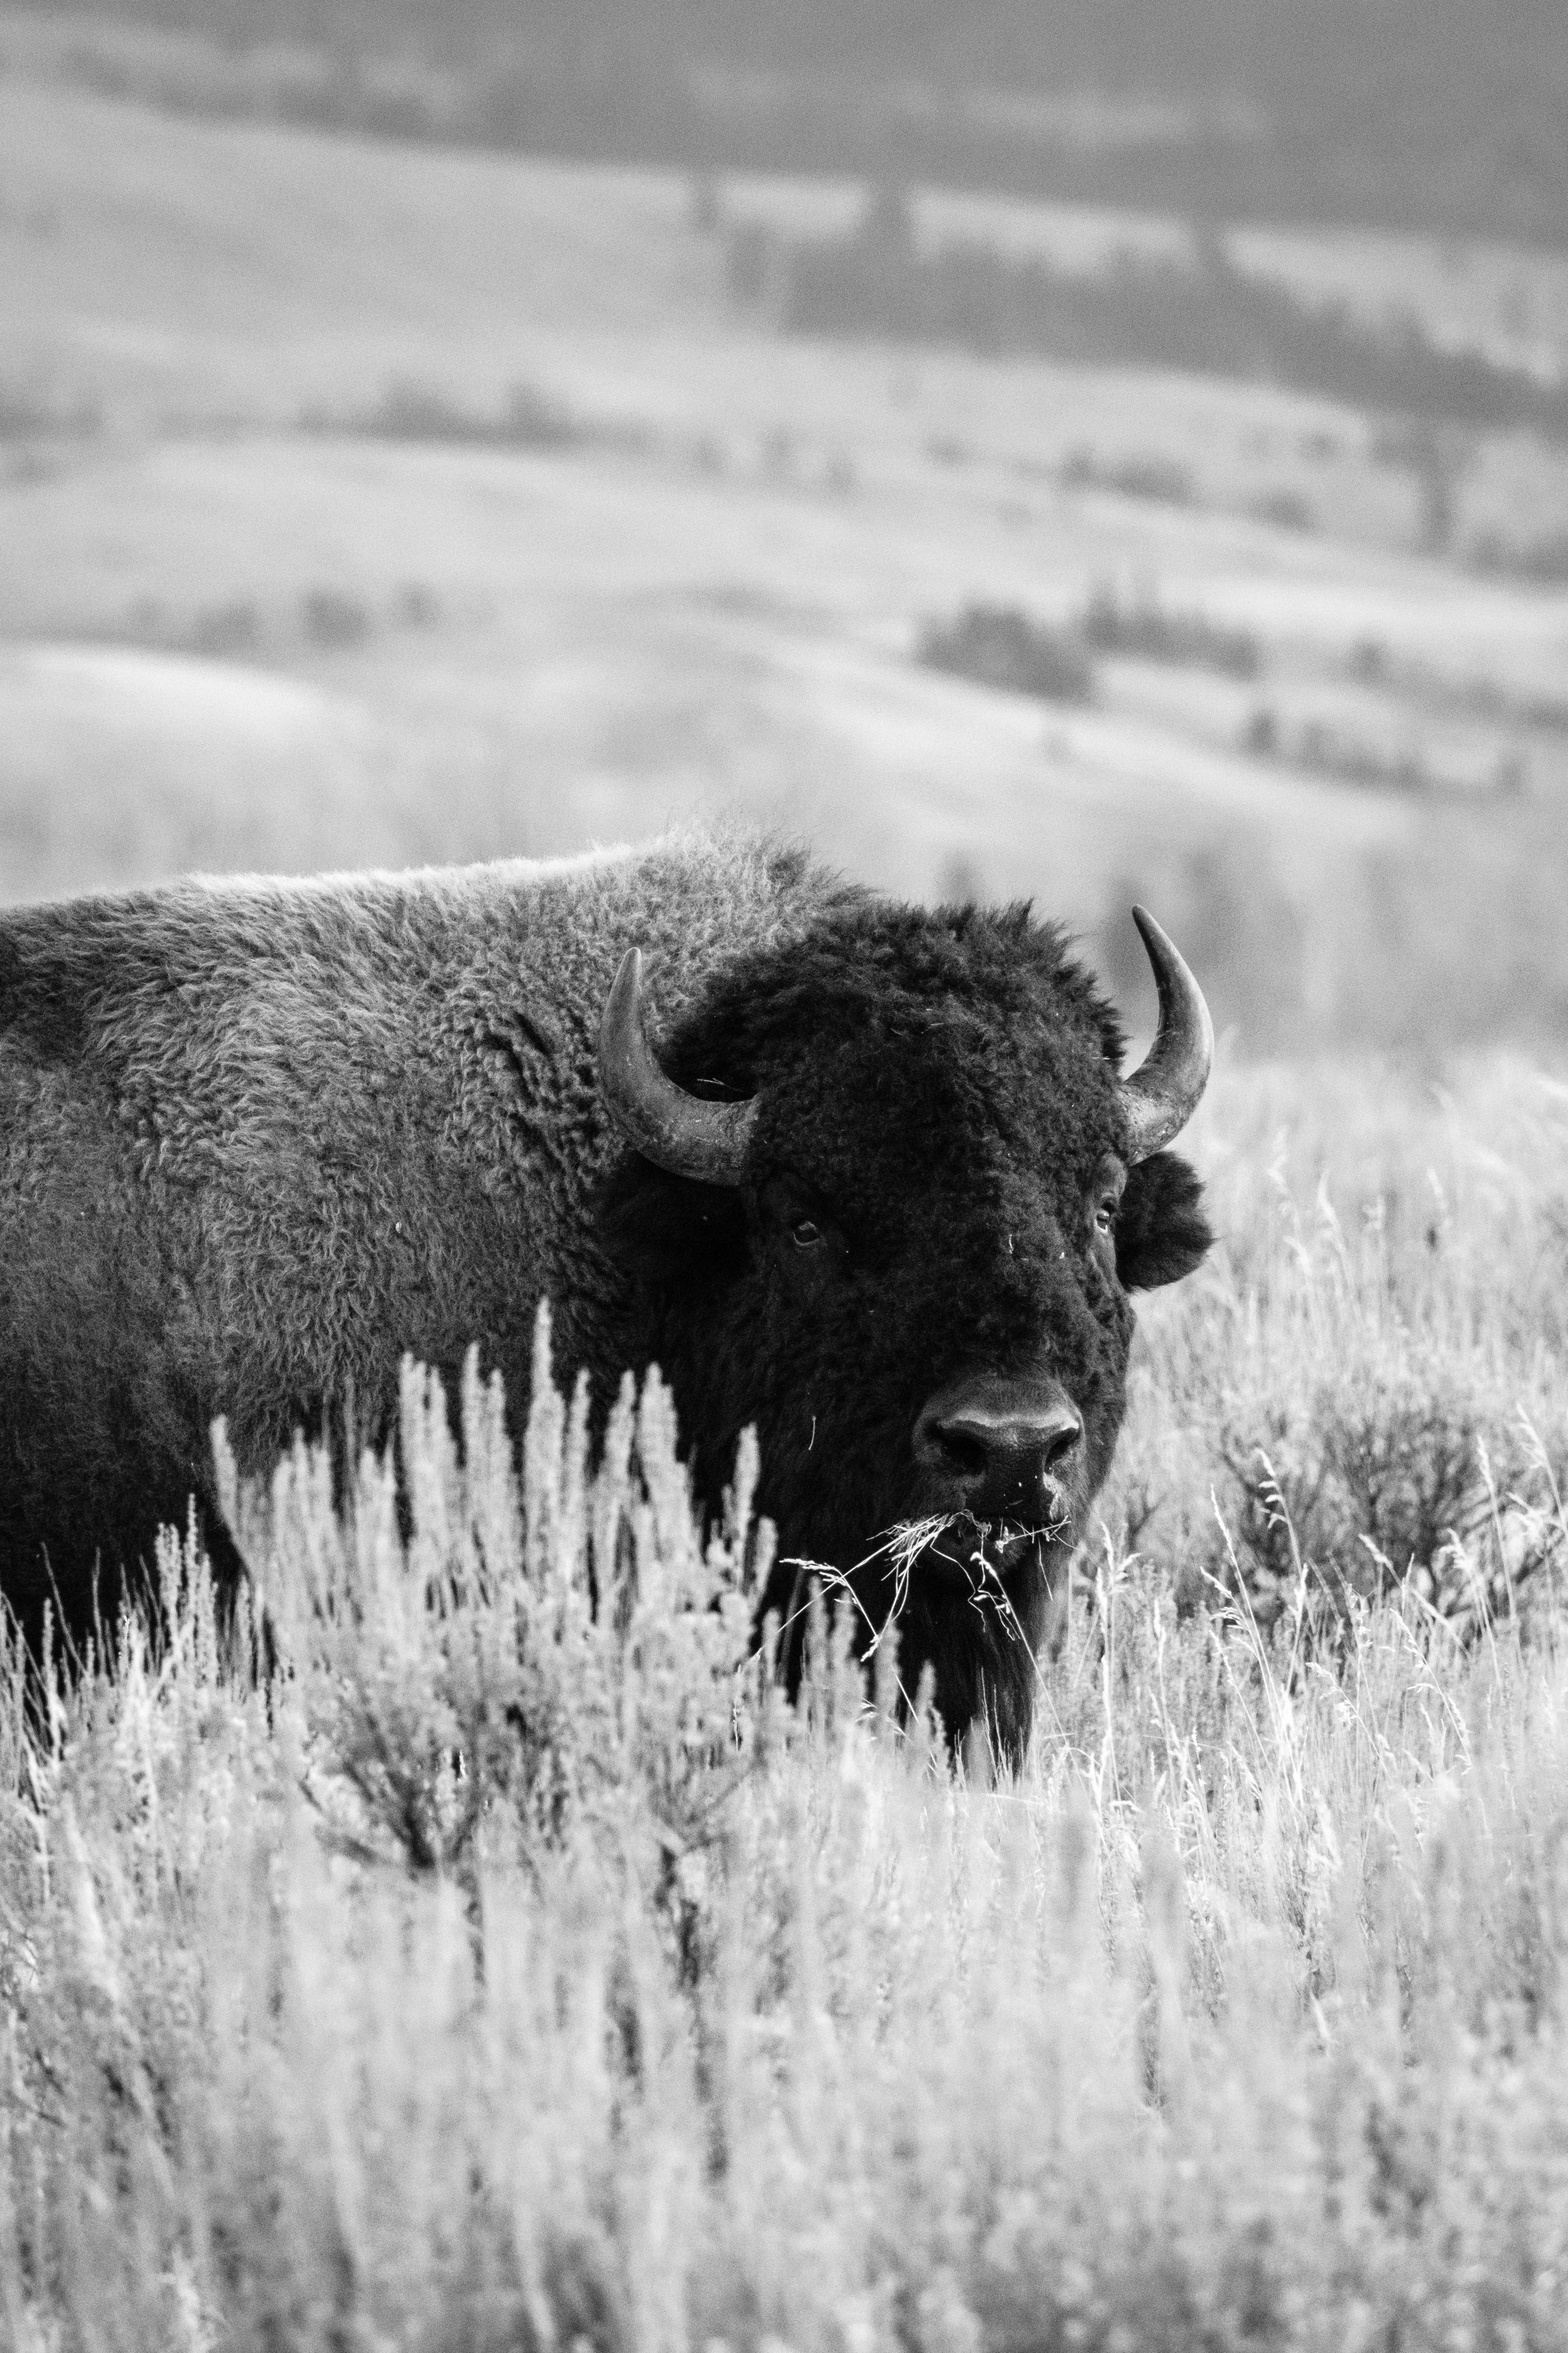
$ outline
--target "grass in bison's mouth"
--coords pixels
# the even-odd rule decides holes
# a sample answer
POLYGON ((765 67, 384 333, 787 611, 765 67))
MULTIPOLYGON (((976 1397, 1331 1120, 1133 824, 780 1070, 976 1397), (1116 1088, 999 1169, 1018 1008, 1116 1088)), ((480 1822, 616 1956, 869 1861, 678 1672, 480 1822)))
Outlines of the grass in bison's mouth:
POLYGON ((969 1605, 983 1614, 990 1610, 1008 1640, 1020 1638, 1022 1630, 1013 1599, 1004 1582, 1004 1571, 1020 1565, 1028 1556, 1067 1535, 1070 1516, 1064 1498, 1050 1518, 1041 1523, 979 1522, 965 1514, 949 1515, 921 1550, 958 1571, 967 1581, 969 1605))
MULTIPOLYGON (((1007 1640, 1023 1639, 1023 1629, 1003 1579, 1003 1570, 1016 1564, 1027 1548, 1058 1542, 1070 1532, 1070 1504, 1066 1495, 1057 1490, 1051 1494, 1052 1516, 1039 1523, 979 1521, 967 1514, 938 1514, 894 1523, 850 1571, 804 1559, 793 1564, 819 1580, 825 1591, 841 1596, 864 1620, 870 1638, 859 1654, 863 1662, 871 1659, 905 1613, 912 1574, 922 1560, 934 1554, 947 1570, 955 1571, 968 1582, 968 1603, 981 1614, 991 1611, 1007 1640), (879 1623, 868 1613, 853 1580, 879 1561, 886 1563, 881 1575, 894 1583, 891 1602, 879 1623)), ((785 1620, 782 1633, 809 1602, 785 1620)))
MULTIPOLYGON (((921 1561, 932 1556, 967 1580, 969 1605, 980 1612, 992 1611, 1009 1640, 1023 1635, 1016 1609, 1003 1581, 1003 1569, 1016 1565, 1028 1549, 1059 1541, 1068 1529, 1070 1514, 1066 1497, 1055 1496, 1052 1517, 1038 1524, 978 1521, 967 1514, 942 1514, 896 1523, 856 1567, 859 1571, 884 1558, 894 1588, 890 1607, 863 1655, 871 1657, 889 1630, 897 1626, 907 1605, 911 1575, 921 1561)), ((848 1576, 839 1572, 828 1580, 852 1594, 848 1576)))

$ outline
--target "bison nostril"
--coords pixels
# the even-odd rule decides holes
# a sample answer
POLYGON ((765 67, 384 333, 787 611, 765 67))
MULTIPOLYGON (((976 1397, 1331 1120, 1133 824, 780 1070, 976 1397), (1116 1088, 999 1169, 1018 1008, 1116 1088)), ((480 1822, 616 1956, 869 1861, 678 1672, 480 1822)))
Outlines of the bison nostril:
POLYGON ((930 1401, 917 1420, 913 1440, 917 1461, 932 1482, 931 1498, 984 1519, 1031 1519, 1050 1509, 1048 1490, 1068 1474, 1068 1464, 1084 1436, 1083 1419, 1057 1382, 1018 1385, 989 1381, 952 1388, 930 1401))
POLYGON ((986 1450, 981 1437, 963 1424, 938 1424, 931 1431, 931 1451, 938 1459, 938 1467, 964 1479, 983 1476, 987 1466, 986 1450))
POLYGON ((1046 1433, 1043 1440, 1043 1465, 1047 1472, 1056 1470, 1080 1442, 1083 1433, 1081 1419, 1073 1409, 1068 1409, 1059 1423, 1046 1433))

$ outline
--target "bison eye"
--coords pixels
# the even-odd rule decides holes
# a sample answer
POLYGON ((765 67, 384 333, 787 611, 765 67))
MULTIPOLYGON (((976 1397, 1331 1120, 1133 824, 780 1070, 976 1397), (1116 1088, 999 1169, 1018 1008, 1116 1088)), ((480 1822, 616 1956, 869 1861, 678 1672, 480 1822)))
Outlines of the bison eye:
POLYGON ((819 1245, 823 1239, 822 1230, 814 1219, 806 1218, 795 1220, 791 1229, 791 1239, 796 1248, 804 1250, 810 1250, 819 1245))
POLYGON ((1113 1244, 1116 1220, 1126 1183, 1126 1171, 1112 1155, 1107 1155, 1098 1173, 1096 1184, 1090 1190, 1090 1198, 1094 1204, 1092 1215, 1096 1236, 1113 1244))

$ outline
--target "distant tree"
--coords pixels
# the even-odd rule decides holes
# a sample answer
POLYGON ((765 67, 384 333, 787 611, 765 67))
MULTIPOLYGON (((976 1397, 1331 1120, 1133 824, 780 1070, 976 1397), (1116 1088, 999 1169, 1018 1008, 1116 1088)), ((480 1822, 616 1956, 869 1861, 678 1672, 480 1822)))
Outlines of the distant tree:
POLYGON ((693 175, 688 203, 688 221, 694 233, 705 238, 716 235, 723 225, 723 205, 720 183, 712 173, 704 171, 693 175))
POLYGON ((1458 519, 1458 493, 1463 480, 1476 460, 1476 446, 1473 437, 1458 430, 1424 424, 1411 438, 1410 455, 1419 499, 1418 540, 1424 554, 1441 555, 1451 551, 1458 519))
POLYGON ((910 190, 901 181, 889 181, 878 184, 868 192, 859 228, 860 242, 871 252, 896 259, 913 255, 915 248, 915 227, 910 190))

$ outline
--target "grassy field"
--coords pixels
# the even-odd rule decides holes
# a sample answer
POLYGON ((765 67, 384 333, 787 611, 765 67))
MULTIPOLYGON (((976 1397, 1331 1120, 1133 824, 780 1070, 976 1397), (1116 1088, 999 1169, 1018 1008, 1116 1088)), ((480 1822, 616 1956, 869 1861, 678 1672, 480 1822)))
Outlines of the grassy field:
MULTIPOLYGON (((1115 978, 1132 983, 1127 900, 1142 892, 1201 962, 1219 1014, 1257 1047, 1373 1037, 1428 1049, 1504 1031, 1550 1037, 1568 999, 1568 936, 1556 881, 1568 836, 1563 591, 1466 565, 1478 537, 1523 550, 1568 531, 1568 458, 1522 436, 1475 435, 1442 456, 1451 512, 1436 517, 1407 432, 1266 385, 788 340, 726 286, 728 223, 847 217, 855 192, 752 179, 720 190, 717 230, 679 174, 561 165, 164 116, 16 70, 0 83, 0 253, 16 332, 0 369, 0 892, 36 897, 204 865, 294 867, 571 848, 721 811, 798 833, 868 880, 910 894, 1026 890, 1083 930, 1115 978), (921 669, 921 629, 982 599, 1068 626, 1100 588, 1253 633, 1260 660, 1247 681, 1132 653, 1099 659, 1089 701, 1060 706, 921 669)), ((1431 334, 1502 334, 1518 271, 1531 272, 1531 318, 1557 318, 1551 261, 1402 240, 1237 232, 1237 253, 1317 292, 1400 283, 1431 334)), ((959 199, 922 194, 932 233, 974 228, 1090 266, 1115 233, 1106 216, 959 199)))
POLYGON ((0 1713, 1 2342, 42 2347, 1140 2348, 1556 2348, 1563 2303, 1568 1662, 1562 1648, 1565 1088, 1524 1067, 1478 1069, 1439 1097, 1344 1066, 1223 1074, 1195 1138, 1225 1239, 1212 1269, 1146 1317, 1131 1430, 1059 1655, 1043 1666, 1042 1727, 1026 1773, 994 1788, 978 1754, 955 1783, 929 1741, 869 1712, 825 1630, 811 1714, 791 1717, 747 1665, 745 1477, 727 1535, 699 1550, 658 1392, 620 1420, 595 1482, 549 1384, 538 1381, 519 1495, 493 1398, 467 1398, 461 1459, 418 1379, 404 1400, 416 1523, 404 1552, 385 1479, 368 1464, 345 1522, 305 1456, 236 1506, 287 1669, 264 1695, 220 1675, 200 1570, 168 1556, 177 1635, 160 1657, 128 1634, 116 1679, 89 1674, 29 1730, 15 1696, 0 1713), (622 1605, 588 1613, 588 1565, 629 1579, 622 1605))
MULTIPOLYGON (((1144 894, 1183 942, 1229 1032, 1192 1138, 1222 1240, 1200 1275, 1143 1304, 1128 1424, 1021 1776, 1005 1783, 874 1708, 824 1625, 808 1709, 784 1711, 752 1658, 745 1478, 726 1535, 699 1546, 657 1388, 588 1477, 572 1415, 541 1377, 515 1481, 496 1399, 466 1398, 460 1457, 416 1378, 405 1399, 415 1524, 406 1542, 376 1466, 339 1510, 307 1457, 235 1505, 281 1662, 264 1692, 221 1672, 201 1564, 167 1556, 170 1641, 154 1655, 137 1628, 33 1711, 0 1643, 0 2349, 112 2348, 959 2353, 1305 2348, 1556 2353, 1568 2296, 1568 1658, 1562 1635, 1568 1464, 1568 607, 1562 589, 1468 555, 1480 533, 1514 555, 1568 529, 1568 460, 1525 436, 1478 436, 1444 452, 1446 516, 1406 427, 1266 385, 787 339, 728 282, 734 226, 842 227, 863 192, 751 178, 725 185, 160 115, 34 72, 18 37, 0 92, 0 899, 146 881, 190 867, 301 869, 569 849, 714 815, 799 832, 862 878, 911 895, 1027 892, 1081 928, 1134 1023, 1151 1008, 1125 907, 1144 894), (1082 699, 1052 701, 930 665, 978 610, 1089 665, 1082 699)), ((1542 366, 1561 361, 1562 264, 1497 248, 1240 227, 1237 254, 1307 291, 1414 304, 1429 333, 1542 366)), ((1092 268, 1123 240, 1182 244, 1187 226, 924 192, 920 224, 1092 268)))

